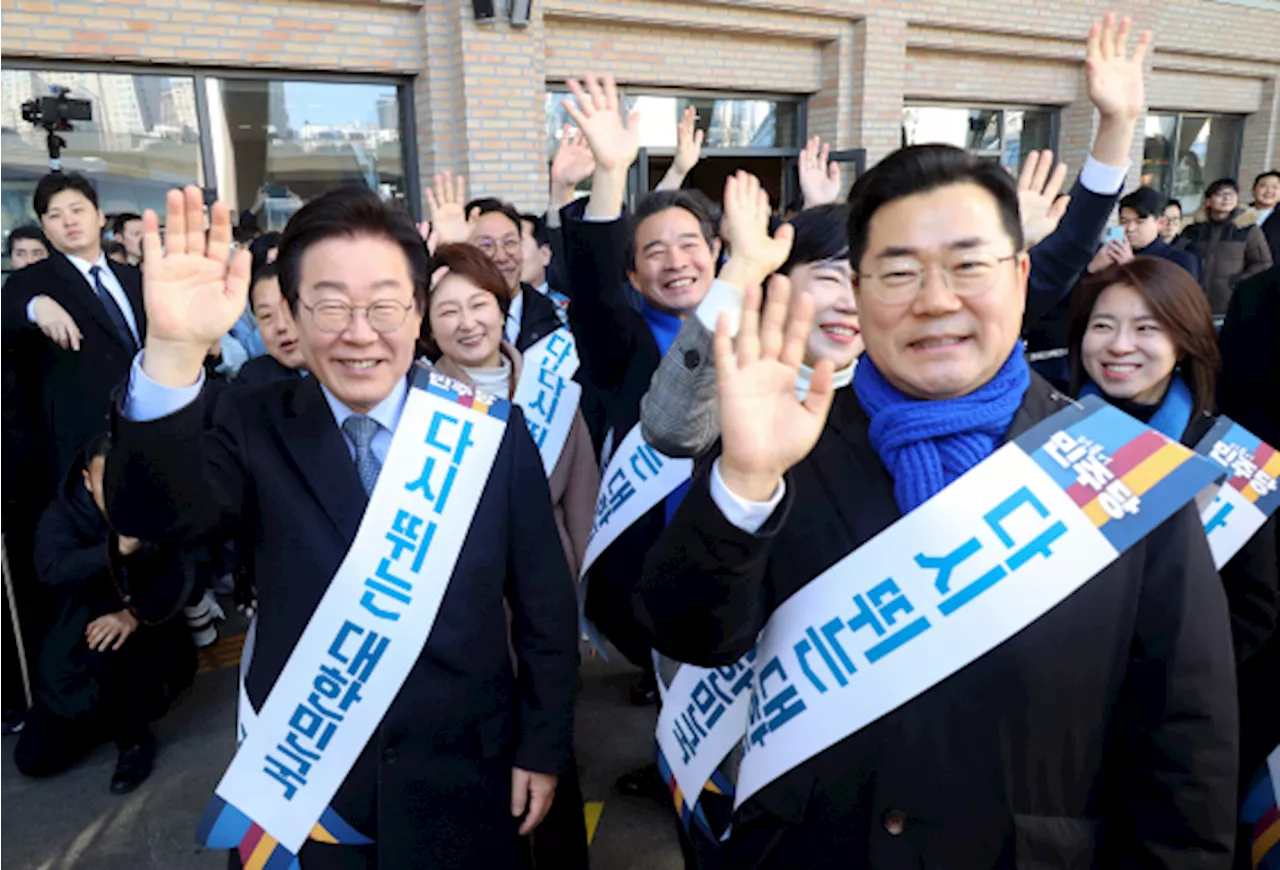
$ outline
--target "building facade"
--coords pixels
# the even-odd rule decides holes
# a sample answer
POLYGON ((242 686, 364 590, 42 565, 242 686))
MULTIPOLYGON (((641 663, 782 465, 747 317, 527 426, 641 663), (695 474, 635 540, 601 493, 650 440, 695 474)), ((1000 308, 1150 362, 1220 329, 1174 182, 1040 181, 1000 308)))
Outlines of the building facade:
POLYGON ((158 207, 170 185, 195 183, 276 230, 303 201, 338 183, 363 183, 421 212, 421 183, 445 168, 466 175, 473 194, 503 194, 528 210, 545 207, 550 156, 564 121, 565 80, 586 70, 611 71, 642 115, 643 157, 633 175, 636 192, 656 181, 671 161, 680 111, 693 103, 708 137, 703 160, 689 181, 717 198, 726 173, 741 166, 755 171, 782 205, 795 198, 794 157, 810 134, 832 142, 853 173, 906 142, 947 141, 1016 167, 1031 149, 1053 146, 1075 171, 1083 163, 1096 121, 1083 84, 1083 37, 1091 20, 1113 7, 1156 33, 1148 81, 1148 110, 1133 144, 1130 186, 1147 182, 1178 198, 1191 214, 1212 179, 1232 175, 1248 186, 1255 174, 1280 162, 1280 5, 1270 0, 920 0, 532 0, 527 23, 510 22, 511 0, 496 0, 496 18, 481 23, 470 0, 0 0, 3 85, 0 91, 0 165, 4 232, 31 219, 31 191, 48 164, 44 132, 22 119, 22 103, 59 84, 93 103, 93 118, 67 134, 63 165, 95 178, 108 213, 158 207))

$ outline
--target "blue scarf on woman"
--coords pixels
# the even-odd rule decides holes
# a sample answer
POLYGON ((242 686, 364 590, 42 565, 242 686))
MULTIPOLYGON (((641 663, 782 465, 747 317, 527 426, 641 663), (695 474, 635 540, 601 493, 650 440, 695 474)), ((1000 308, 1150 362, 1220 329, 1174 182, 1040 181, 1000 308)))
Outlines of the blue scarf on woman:
POLYGON ((906 396, 887 381, 865 353, 856 368, 852 384, 861 405, 870 419, 869 441, 893 479, 895 499, 903 514, 909 513, 994 452, 1010 426, 1030 384, 1030 370, 1024 358, 1024 348, 1020 341, 996 375, 986 384, 965 396, 938 400, 922 400, 906 396))
MULTIPOLYGON (((651 305, 646 298, 641 301, 641 314, 649 328, 658 346, 660 357, 665 356, 669 350, 683 324, 683 320, 677 315, 662 311, 651 305)), ((687 481, 666 497, 664 504, 665 522, 669 524, 681 502, 687 494, 691 481, 687 481)))
MULTIPOLYGON (((1176 375, 1172 379, 1164 397, 1151 416, 1144 421, 1149 426, 1175 441, 1180 441, 1189 424, 1194 408, 1194 398, 1189 387, 1181 376, 1176 375)), ((1103 393, 1093 382, 1089 381, 1080 389, 1081 396, 1096 395, 1115 405, 1125 412, 1135 416, 1146 416, 1135 414, 1134 404, 1140 407, 1140 403, 1126 403, 1114 401, 1103 393)))

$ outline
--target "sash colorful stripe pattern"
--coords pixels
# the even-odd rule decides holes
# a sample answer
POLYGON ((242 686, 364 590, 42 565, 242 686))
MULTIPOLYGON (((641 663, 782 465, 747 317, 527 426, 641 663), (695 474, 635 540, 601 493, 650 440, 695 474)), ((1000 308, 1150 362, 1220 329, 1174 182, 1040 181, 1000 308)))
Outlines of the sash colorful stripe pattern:
MULTIPOLYGON (((696 824, 713 840, 720 840, 719 836, 713 832, 709 821, 699 801, 700 795, 694 795, 691 800, 682 790, 660 745, 656 749, 657 764, 660 775, 670 790, 674 806, 684 828, 687 832, 692 824, 696 824)), ((705 791, 730 797, 734 797, 734 788, 732 782, 717 769, 704 786, 705 791)))
POLYGON ((472 390, 463 384, 424 366, 419 366, 415 372, 414 385, 424 389, 429 393, 480 413, 506 422, 509 416, 511 404, 482 390, 472 390))
MULTIPOLYGON (((236 849, 245 870, 299 870, 298 858, 246 815, 216 794, 203 815, 197 834, 197 841, 216 849, 236 849)), ((349 824, 330 807, 326 809, 312 830, 309 839, 330 844, 355 845, 366 845, 374 842, 349 824)))
POLYGON ((1124 552, 1151 529, 1143 523, 1124 522, 1125 518, 1137 514, 1140 500, 1183 505, 1196 495, 1192 487, 1198 485, 1199 477, 1175 473, 1194 456, 1183 446, 1107 405, 1078 419, 1054 438, 1046 440, 1039 426, 1017 439, 1041 468, 1059 485, 1118 552, 1124 552))
POLYGON ((1241 810, 1241 821, 1252 826, 1251 866, 1257 870, 1280 870, 1280 783, 1277 779, 1277 773, 1280 769, 1280 745, 1272 753, 1268 761, 1262 765, 1253 780, 1241 810))
POLYGON ((1273 513, 1280 504, 1280 488, 1275 484, 1280 478, 1280 452, 1237 424, 1232 421, 1231 428, 1218 439, 1223 444, 1228 458, 1225 463, 1231 472, 1226 484, 1236 490, 1248 501, 1254 504, 1266 515, 1273 513))

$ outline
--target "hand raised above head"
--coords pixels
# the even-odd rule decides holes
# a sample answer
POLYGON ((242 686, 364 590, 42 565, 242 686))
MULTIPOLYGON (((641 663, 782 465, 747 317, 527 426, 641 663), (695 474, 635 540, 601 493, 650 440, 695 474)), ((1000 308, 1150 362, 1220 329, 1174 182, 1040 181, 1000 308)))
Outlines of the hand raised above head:
POLYGON ((207 233, 202 190, 190 185, 183 190, 170 190, 166 199, 165 241, 161 243, 158 216, 150 209, 143 216, 143 286, 147 325, 145 368, 153 377, 160 373, 162 384, 179 374, 180 386, 190 382, 197 374, 209 345, 228 332, 245 310, 252 258, 247 249, 231 254, 231 222, 228 207, 220 201, 212 205, 207 233))
POLYGON ((590 146, 580 131, 567 124, 563 128, 559 146, 553 159, 550 173, 552 184, 572 188, 589 178, 595 170, 595 158, 590 146))
POLYGON ((745 290, 736 350, 728 329, 728 317, 722 314, 717 325, 714 347, 722 432, 721 476, 729 490, 744 499, 764 502, 772 496, 785 472, 810 454, 822 431, 833 399, 832 362, 824 359, 815 366, 808 393, 802 402, 796 395, 796 382, 814 315, 812 295, 800 293, 791 308, 791 281, 780 275, 770 281, 768 298, 761 312, 759 286, 745 290))
POLYGON ((571 78, 567 84, 577 103, 566 101, 563 106, 583 133, 595 157, 597 171, 624 174, 635 161, 639 147, 639 112, 632 110, 624 119, 615 81, 611 73, 600 76, 588 72, 581 82, 571 78))
POLYGON ((838 200, 842 183, 842 176, 839 164, 829 160, 830 148, 829 144, 822 143, 820 137, 813 136, 799 155, 798 170, 799 182, 803 196, 805 209, 833 203, 838 200))
POLYGON ((674 170, 685 177, 699 161, 705 135, 703 130, 697 128, 697 115, 695 107, 690 105, 683 112, 677 130, 677 147, 672 166, 674 170))
POLYGON ((455 179, 448 170, 434 176, 434 189, 430 187, 425 189, 429 220, 435 236, 436 244, 463 243, 470 239, 475 217, 465 214, 466 195, 465 178, 459 174, 455 179))
POLYGON ((1024 248, 1030 248, 1054 232, 1065 213, 1070 201, 1070 196, 1059 196, 1067 175, 1068 168, 1065 163, 1060 163, 1054 168, 1054 155, 1051 150, 1033 151, 1029 153, 1018 181, 1018 198, 1024 238, 1024 248))
POLYGON ((720 278, 740 290, 762 282, 785 263, 790 253, 794 237, 794 228, 789 224, 782 224, 772 237, 767 230, 772 213, 768 194, 762 187, 758 178, 744 171, 739 171, 726 180, 724 199, 724 213, 721 228, 724 240, 729 246, 730 257, 721 273, 720 278))
POLYGON ((1086 74, 1089 98, 1103 116, 1135 118, 1141 115, 1145 104, 1144 69, 1143 64, 1152 39, 1150 31, 1142 31, 1130 56, 1127 46, 1131 23, 1127 16, 1120 18, 1118 25, 1114 13, 1108 13, 1101 22, 1096 22, 1091 26, 1086 43, 1086 74))

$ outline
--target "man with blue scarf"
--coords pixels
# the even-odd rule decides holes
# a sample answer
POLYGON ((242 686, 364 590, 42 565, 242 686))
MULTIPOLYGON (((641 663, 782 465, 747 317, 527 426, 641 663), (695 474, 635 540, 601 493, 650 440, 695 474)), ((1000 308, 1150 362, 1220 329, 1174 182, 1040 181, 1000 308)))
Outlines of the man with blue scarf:
MULTIPOLYGON (((1233 657, 1226 603, 1195 507, 1189 504, 1060 603, 965 667, 770 781, 738 808, 725 848, 726 868, 1056 867, 1230 867, 1233 844, 1237 747, 1233 657)), ((793 389, 812 310, 803 296, 789 317, 789 286, 777 278, 762 313, 759 290, 748 291, 735 348, 723 317, 715 341, 723 445, 701 464, 681 508, 649 555, 633 601, 657 651, 703 668, 729 666, 751 650, 775 610, 819 575, 1069 401, 1029 370, 1019 338, 1029 273, 1014 182, 1001 168, 950 146, 932 145, 896 151, 858 181, 850 197, 849 246, 865 349, 850 389, 833 390, 830 361, 818 364, 803 402, 793 389)))

